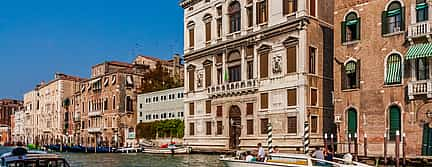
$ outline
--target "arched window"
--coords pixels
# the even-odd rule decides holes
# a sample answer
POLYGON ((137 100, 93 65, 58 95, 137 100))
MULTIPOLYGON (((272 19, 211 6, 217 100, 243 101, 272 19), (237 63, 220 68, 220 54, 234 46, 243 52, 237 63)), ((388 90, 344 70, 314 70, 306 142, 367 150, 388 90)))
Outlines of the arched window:
POLYGON ((416 18, 417 22, 422 22, 428 20, 428 5, 426 1, 427 0, 416 0, 416 18))
POLYGON ((404 23, 405 11, 400 2, 396 1, 394 1, 388 6, 387 10, 383 12, 382 17, 382 34, 385 34, 397 32, 404 31, 405 24, 404 23))
POLYGON ((357 80, 358 82, 357 75, 357 63, 354 61, 350 61, 345 65, 346 83, 346 88, 349 89, 353 89, 357 88, 357 80))
POLYGON ((342 64, 341 69, 341 86, 342 90, 347 89, 355 89, 360 87, 360 60, 354 61, 355 60, 350 60, 352 61, 348 61, 346 64, 342 64))
POLYGON ((402 79, 402 67, 401 56, 397 54, 391 54, 387 59, 386 69, 386 73, 385 84, 388 85, 396 84, 400 84, 402 79))
POLYGON ((357 134, 357 123, 358 121, 357 112, 354 108, 350 108, 349 110, 348 108, 347 115, 347 124, 348 130, 347 132, 349 135, 350 133, 353 138, 356 132, 357 134))
POLYGON ((231 33, 235 32, 240 31, 241 27, 241 6, 239 2, 237 1, 235 1, 230 4, 228 8, 228 12, 230 20, 230 33, 231 33))
POLYGON ((360 19, 355 12, 351 12, 345 17, 345 21, 343 22, 342 23, 341 31, 342 33, 342 42, 346 42, 360 40, 360 19))
POLYGON ((400 108, 396 106, 393 106, 389 108, 389 136, 390 140, 395 140, 396 138, 396 131, 399 131, 400 133, 401 127, 401 113, 400 108))

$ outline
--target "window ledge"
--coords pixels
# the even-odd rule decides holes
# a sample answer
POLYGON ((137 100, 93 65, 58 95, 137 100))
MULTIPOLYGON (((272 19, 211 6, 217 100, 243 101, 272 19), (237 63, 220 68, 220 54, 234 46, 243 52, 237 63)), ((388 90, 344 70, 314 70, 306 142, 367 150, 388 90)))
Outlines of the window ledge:
POLYGON ((354 41, 350 41, 344 42, 341 44, 344 46, 351 45, 355 44, 360 43, 360 40, 352 40, 354 41))
POLYGON ((385 88, 398 87, 405 86, 401 83, 399 84, 392 84, 390 85, 384 84, 383 88, 384 87, 385 88))
POLYGON ((406 32, 404 31, 399 31, 397 32, 389 33, 381 35, 384 37, 389 37, 403 34, 406 32))
POLYGON ((266 27, 268 24, 268 22, 263 22, 265 23, 259 23, 258 26, 261 27, 266 27))
POLYGON ((361 90, 358 88, 353 88, 355 89, 343 89, 342 92, 351 92, 357 91, 361 90))

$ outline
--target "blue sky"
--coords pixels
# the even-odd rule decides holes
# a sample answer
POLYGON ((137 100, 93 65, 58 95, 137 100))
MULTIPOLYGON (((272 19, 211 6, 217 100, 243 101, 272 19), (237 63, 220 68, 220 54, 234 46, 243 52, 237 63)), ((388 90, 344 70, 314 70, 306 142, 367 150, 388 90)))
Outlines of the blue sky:
POLYGON ((89 78, 91 66, 107 60, 132 61, 136 54, 150 55, 166 59, 171 57, 175 53, 182 53, 183 43, 183 13, 182 8, 178 6, 178 0, 158 0, 154 1, 146 0, 72 0, 68 1, 50 0, 17 0, 9 1, 3 0, 0 4, 0 71, 1 75, 0 90, 0 98, 15 98, 22 99, 22 95, 26 92, 33 89, 36 84, 43 80, 48 81, 52 79, 56 71, 89 78))

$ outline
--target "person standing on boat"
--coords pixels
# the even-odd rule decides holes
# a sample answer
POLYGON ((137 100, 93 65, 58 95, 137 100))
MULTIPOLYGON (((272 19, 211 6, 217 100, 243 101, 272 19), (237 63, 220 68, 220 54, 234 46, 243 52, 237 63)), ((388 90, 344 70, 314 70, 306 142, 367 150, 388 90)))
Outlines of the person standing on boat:
POLYGON ((320 147, 317 147, 316 150, 312 155, 312 157, 316 157, 314 158, 324 160, 325 158, 323 150, 322 151, 320 147))
POLYGON ((263 148, 261 143, 258 143, 257 148, 258 146, 258 150, 257 161, 264 162, 265 158, 265 154, 266 156, 264 149, 265 148, 263 148))

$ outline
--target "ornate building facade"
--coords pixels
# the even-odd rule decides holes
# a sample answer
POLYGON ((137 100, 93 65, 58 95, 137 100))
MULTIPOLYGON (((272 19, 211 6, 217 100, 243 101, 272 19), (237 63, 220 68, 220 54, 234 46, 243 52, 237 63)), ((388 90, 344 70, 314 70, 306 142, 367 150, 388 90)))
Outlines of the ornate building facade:
POLYGON ((83 79, 76 77, 57 73, 51 82, 38 84, 35 89, 25 94, 24 97, 25 119, 24 124, 27 143, 41 144, 56 144, 65 143, 69 137, 67 133, 68 125, 66 125, 64 120, 68 120, 68 111, 67 106, 65 103, 73 94, 74 84, 81 81, 83 79))
POLYGON ((74 143, 87 146, 96 146, 123 147, 136 144, 135 135, 135 128, 137 124, 137 95, 141 93, 145 83, 149 81, 144 75, 155 68, 156 64, 161 64, 164 69, 168 70, 172 77, 181 78, 180 74, 174 74, 170 72, 182 71, 183 67, 179 57, 175 56, 172 61, 157 59, 152 57, 142 56, 138 56, 133 62, 133 64, 121 62, 106 62, 93 66, 91 78, 79 83, 78 88, 72 98, 74 127, 73 131, 74 137, 74 143))
POLYGON ((258 142, 266 145, 267 129, 268 125, 273 126, 273 144, 288 150, 301 150, 303 146, 304 123, 309 122, 311 129, 311 142, 312 146, 324 144, 322 138, 324 133, 329 133, 334 126, 333 121, 332 93, 333 87, 333 71, 332 67, 333 59, 333 1, 320 2, 313 0, 282 0, 278 1, 262 0, 183 0, 180 4, 184 9, 184 23, 185 81, 185 143, 197 148, 226 149, 243 149, 255 147, 258 142))

